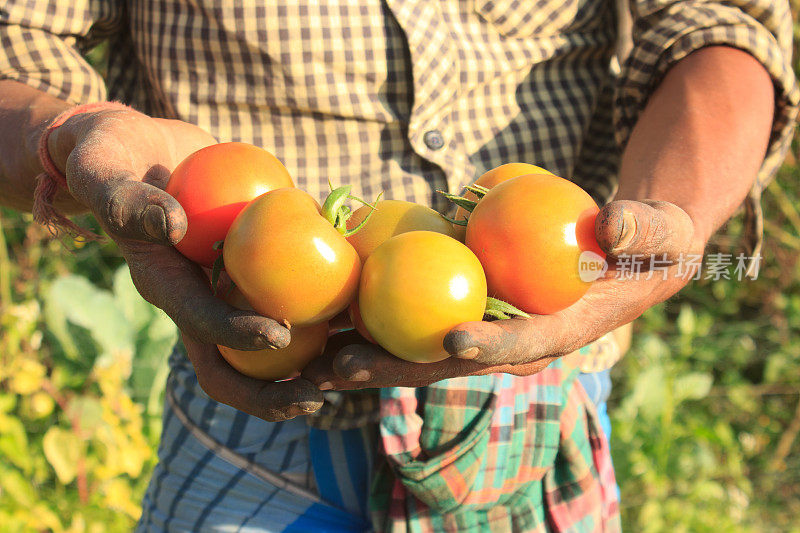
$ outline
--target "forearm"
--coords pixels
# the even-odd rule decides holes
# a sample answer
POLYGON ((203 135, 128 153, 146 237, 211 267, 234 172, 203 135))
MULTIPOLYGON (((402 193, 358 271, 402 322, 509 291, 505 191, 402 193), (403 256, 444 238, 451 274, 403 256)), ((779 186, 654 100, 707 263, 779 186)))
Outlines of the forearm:
MULTIPOLYGON (((43 171, 37 155, 39 137, 50 121, 71 105, 24 84, 4 79, 0 84, 0 204, 28 211, 32 208, 36 176, 43 171)), ((57 197, 57 206, 64 211, 75 212, 81 208, 68 194, 61 193, 57 197)))
POLYGON ((767 71, 750 55, 737 49, 718 46, 702 49, 688 56, 673 67, 650 98, 633 131, 623 154, 617 199, 651 199, 672 202, 684 209, 694 221, 696 243, 701 246, 734 212, 742 202, 755 179, 765 154, 770 134, 774 110, 774 88, 767 71))

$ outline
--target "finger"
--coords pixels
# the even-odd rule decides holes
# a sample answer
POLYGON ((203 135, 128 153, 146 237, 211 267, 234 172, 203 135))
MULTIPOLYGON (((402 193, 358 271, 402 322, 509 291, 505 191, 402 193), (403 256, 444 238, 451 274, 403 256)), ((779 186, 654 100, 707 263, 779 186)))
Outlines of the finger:
POLYGON ((321 391, 308 381, 300 378, 277 382, 269 382, 247 377, 233 369, 221 356, 215 346, 198 342, 183 333, 183 341, 187 351, 187 355, 195 370, 200 386, 212 399, 268 421, 280 421, 315 412, 322 406, 323 400, 321 391))
POLYGON ((692 252, 694 229, 692 220, 684 210, 674 204, 668 202, 647 200, 643 201, 620 200, 611 202, 601 209, 596 219, 595 230, 599 245, 605 252, 614 257, 621 255, 661 256, 665 254, 668 259, 676 260, 681 254, 692 252))
POLYGON ((173 245, 180 241, 186 232, 188 226, 185 212, 176 199, 161 189, 151 184, 136 180, 131 176, 120 176, 112 180, 94 180, 95 186, 87 189, 81 193, 75 192, 76 197, 88 205, 103 227, 112 237, 173 245))
POLYGON ((133 281, 137 289, 146 300, 167 313, 183 332, 200 342, 228 346, 235 349, 248 350, 288 346, 290 339, 290 331, 276 321, 258 314, 254 311, 237 309, 212 294, 207 281, 200 267, 192 263, 173 248, 154 244, 123 242, 120 248, 129 266, 133 281))
POLYGON ((352 344, 343 347, 335 353, 327 354, 322 361, 316 361, 302 372, 302 376, 319 386, 340 390, 387 387, 392 386, 415 387, 425 386, 438 381, 455 377, 480 373, 485 370, 484 365, 471 361, 449 358, 435 363, 414 363, 396 357, 377 346, 369 344, 352 344))
POLYGON ((581 345, 580 329, 573 327, 570 321, 562 314, 536 316, 530 319, 514 319, 489 322, 468 322, 458 325, 445 336, 443 343, 445 349, 456 358, 486 365, 496 365, 529 363, 544 357, 557 357, 572 351, 581 345), (575 336, 565 337, 565 332, 569 332, 575 336))
POLYGON ((324 351, 322 355, 314 359, 301 371, 301 375, 305 378, 310 380, 322 390, 330 390, 336 387, 334 385, 340 381, 339 376, 336 375, 333 368, 333 362, 337 353, 345 346, 352 344, 367 343, 355 330, 349 330, 331 335, 328 339, 324 351))

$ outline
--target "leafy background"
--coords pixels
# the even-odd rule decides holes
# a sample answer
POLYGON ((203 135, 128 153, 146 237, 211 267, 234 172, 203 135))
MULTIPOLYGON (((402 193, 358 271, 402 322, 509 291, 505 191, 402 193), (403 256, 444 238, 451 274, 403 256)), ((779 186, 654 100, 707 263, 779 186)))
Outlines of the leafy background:
MULTIPOLYGON (((613 424, 612 449, 621 495, 623 521, 627 531, 800 531, 800 223, 800 168, 792 154, 765 193, 766 240, 761 273, 756 281, 696 281, 677 297, 648 311, 636 324, 633 349, 613 371, 614 390, 609 405, 613 424)), ((170 319, 138 297, 126 268, 112 244, 52 240, 28 215, 0 208, 0 531, 128 531, 140 515, 139 505, 156 460, 167 355, 177 336, 170 319)), ((709 252, 740 253, 741 216, 736 218, 715 238, 709 252)), ((90 60, 101 66, 103 49, 90 52, 90 60)), ((800 29, 795 23, 796 43, 800 29)))

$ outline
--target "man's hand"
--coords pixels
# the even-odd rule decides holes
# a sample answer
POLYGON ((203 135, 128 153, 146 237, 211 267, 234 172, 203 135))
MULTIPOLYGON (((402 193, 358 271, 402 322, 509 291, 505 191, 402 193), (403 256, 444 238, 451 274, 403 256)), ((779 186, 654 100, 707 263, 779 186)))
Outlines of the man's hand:
POLYGON ((684 255, 701 253, 705 242, 695 242, 693 223, 689 216, 677 206, 664 202, 616 201, 605 206, 598 215, 596 229, 598 241, 608 256, 610 267, 605 277, 594 282, 584 297, 568 308, 556 314, 489 322, 468 322, 455 327, 444 339, 444 347, 453 356, 437 363, 411 363, 395 357, 374 345, 350 344, 311 363, 303 372, 303 376, 320 386, 341 389, 392 386, 423 386, 446 378, 502 372, 520 375, 529 375, 540 371, 557 358, 572 352, 637 317, 646 309, 670 297, 687 283, 694 272, 678 274, 677 261, 684 255), (639 272, 617 272, 614 259, 626 255, 646 259, 639 272), (651 255, 660 261, 671 260, 674 264, 665 272, 648 270, 651 255))
POLYGON ((269 420, 281 420, 317 410, 322 404, 322 393, 303 379, 279 383, 269 383, 245 377, 231 368, 219 355, 216 344, 247 350, 286 346, 290 339, 289 331, 277 322, 250 311, 238 310, 213 295, 202 269, 182 256, 173 246, 183 237, 187 228, 186 215, 178 202, 163 190, 174 167, 187 155, 216 141, 200 128, 180 121, 153 119, 132 110, 81 113, 69 119, 49 136, 49 149, 53 161, 65 173, 70 192, 76 201, 90 210, 110 237, 116 242, 129 266, 134 284, 145 299, 166 312, 181 330, 188 353, 202 387, 211 397, 254 415, 269 420))

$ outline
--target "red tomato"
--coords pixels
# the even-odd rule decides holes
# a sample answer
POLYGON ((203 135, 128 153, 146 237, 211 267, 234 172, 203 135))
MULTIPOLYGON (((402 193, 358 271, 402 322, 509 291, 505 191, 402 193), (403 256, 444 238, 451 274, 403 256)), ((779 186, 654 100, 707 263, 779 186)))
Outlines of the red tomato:
MULTIPOLYGON (((265 349, 253 351, 238 350, 223 346, 218 346, 219 351, 229 364, 242 374, 259 379, 268 380, 277 380, 295 377, 309 362, 323 353, 328 338, 328 322, 323 322, 311 326, 291 328, 291 344, 281 349, 265 349)), ((241 309, 253 309, 239 290, 234 289, 225 299, 230 304, 241 309)))
MULTIPOLYGON (((549 171, 537 166, 525 163, 508 163, 490 170, 481 175, 474 183, 490 189, 499 183, 518 176, 529 174, 551 174, 549 171)), ((465 226, 454 225, 454 229, 455 233, 454 237, 463 242, 465 237, 466 230, 465 226)), ((459 206, 453 219, 457 221, 466 220, 469 216, 469 212, 459 206)), ((478 199, 476 195, 468 190, 463 197, 476 202, 478 199)))
POLYGON ((479 258, 485 270, 490 295, 510 303, 528 313, 551 314, 566 308, 583 296, 591 283, 581 280, 579 273, 580 256, 585 251, 591 251, 601 257, 606 257, 596 242, 594 226, 598 208, 593 199, 577 185, 553 175, 538 174, 516 177, 494 186, 480 201, 470 216, 466 233, 466 244, 479 258))
POLYGON ((174 170, 165 190, 179 201, 186 213, 188 226, 186 234, 176 247, 184 256, 209 268, 220 253, 212 248, 215 242, 223 240, 234 219, 249 201, 264 193, 274 189, 294 186, 289 173, 278 159, 267 151, 249 144, 235 142, 212 145, 199 150, 185 158, 174 170))
POLYGON ((347 307, 355 297, 361 266, 358 254, 342 235, 320 213, 320 206, 310 195, 296 188, 285 188, 272 191, 255 199, 238 215, 225 238, 223 253, 226 271, 254 309, 265 316, 297 326, 309 325, 328 320, 347 307))
POLYGON ((452 328, 463 322, 481 320, 486 306, 486 279, 478 258, 464 245, 451 237, 430 231, 413 231, 392 237, 376 249, 365 262, 359 286, 359 306, 366 329, 380 345, 395 356, 414 362, 435 362, 446 358, 450 355, 443 349, 443 339, 452 328))

